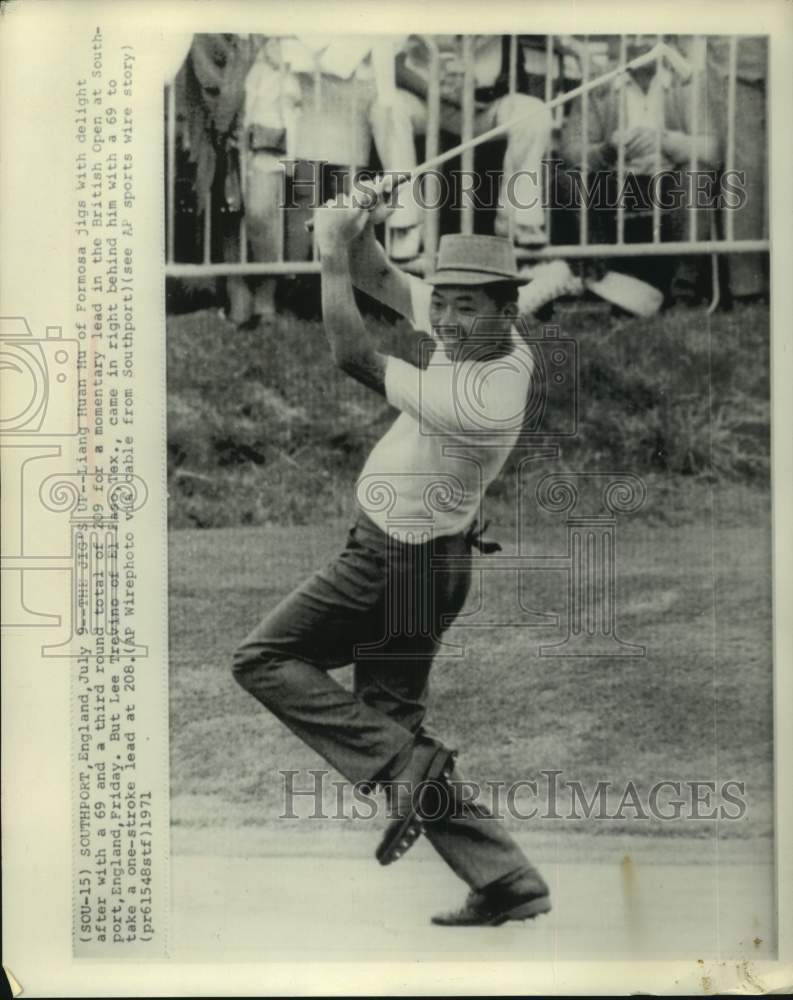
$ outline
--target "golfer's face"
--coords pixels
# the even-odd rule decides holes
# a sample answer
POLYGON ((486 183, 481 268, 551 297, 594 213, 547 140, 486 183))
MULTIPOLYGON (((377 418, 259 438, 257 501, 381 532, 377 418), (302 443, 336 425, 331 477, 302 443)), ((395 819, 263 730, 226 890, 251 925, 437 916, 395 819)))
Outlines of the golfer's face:
POLYGON ((477 319, 492 318, 501 311, 483 289, 476 286, 446 286, 433 288, 430 306, 430 316, 433 332, 449 359, 453 360, 457 357, 460 344, 470 337, 477 319))

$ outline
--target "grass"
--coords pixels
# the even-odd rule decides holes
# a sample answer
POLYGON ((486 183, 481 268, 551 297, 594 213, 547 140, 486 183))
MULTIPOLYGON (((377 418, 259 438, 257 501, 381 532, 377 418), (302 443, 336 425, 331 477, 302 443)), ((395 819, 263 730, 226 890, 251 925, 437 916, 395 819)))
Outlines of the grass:
MULTIPOLYGON (((562 635, 558 628, 453 628, 448 638, 465 646, 463 659, 440 658, 433 669, 430 724, 451 745, 460 747, 463 773, 477 779, 536 779, 542 769, 561 768, 564 777, 591 785, 602 779, 619 786, 629 779, 646 792, 657 780, 734 780, 746 782, 747 813, 741 821, 720 823, 720 837, 743 838, 768 835, 772 820, 772 744, 770 518, 767 494, 718 479, 708 484, 690 477, 666 496, 678 513, 665 520, 621 518, 618 528, 618 630, 624 640, 647 646, 645 658, 540 658, 538 643, 551 643, 562 635)), ((177 827, 268 825, 282 809, 278 769, 321 767, 323 763, 233 682, 228 668, 235 645, 268 609, 344 543, 345 519, 331 516, 299 528, 281 525, 170 532, 171 738, 172 816, 177 827)), ((626 820, 535 821, 535 829, 596 833, 713 835, 713 823, 638 821, 626 820)), ((561 572, 525 574, 525 597, 532 608, 565 614, 565 585, 561 572)), ((532 552, 565 552, 565 526, 558 516, 537 513, 527 525, 532 552)), ((513 613, 515 575, 488 574, 488 606, 494 617, 513 613)), ((510 505, 497 502, 491 506, 492 534, 506 541, 512 531, 510 505)), ((649 486, 664 493, 665 478, 649 486)), ((348 669, 337 675, 348 684, 348 669)), ((369 826, 352 822, 352 831, 369 826)))
MULTIPOLYGON (((351 482, 372 445, 395 416, 383 400, 332 367, 320 321, 283 314, 253 330, 239 330, 210 310, 168 317, 168 394, 169 517, 172 528, 281 524, 312 525, 319 509, 331 516, 344 516, 351 482)), ((719 477, 750 484, 767 482, 769 469, 768 310, 759 304, 708 317, 704 309, 675 309, 650 319, 630 318, 616 321, 590 302, 560 306, 555 317, 562 337, 577 341, 579 360, 579 421, 576 437, 563 443, 560 465, 574 469, 625 469, 666 480, 663 489, 653 493, 641 516, 663 518, 671 508, 665 497, 682 479, 719 477)), ((416 339, 405 325, 370 316, 366 321, 385 351, 416 361, 416 339)), ((505 475, 492 489, 508 501, 510 479, 505 475)), ((531 334, 541 334, 532 320, 531 334)))

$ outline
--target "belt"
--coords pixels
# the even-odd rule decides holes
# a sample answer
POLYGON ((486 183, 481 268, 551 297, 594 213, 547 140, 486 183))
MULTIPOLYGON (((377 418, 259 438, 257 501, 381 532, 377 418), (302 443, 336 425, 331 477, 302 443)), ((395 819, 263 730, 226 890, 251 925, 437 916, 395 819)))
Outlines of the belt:
POLYGON ((468 546, 476 548, 483 554, 490 554, 502 550, 502 546, 497 542, 491 542, 485 541, 482 537, 487 530, 490 522, 487 521, 480 527, 477 519, 475 519, 465 533, 464 538, 468 546))
MULTIPOLYGON (((490 554, 502 550, 500 543, 492 541, 486 541, 482 537, 489 527, 490 521, 488 520, 480 527, 478 519, 475 519, 463 534, 464 540, 469 547, 477 548, 482 554, 490 554)), ((351 529, 361 528, 366 533, 384 541, 390 537, 362 511, 358 510, 352 522, 351 529)), ((397 543, 404 545, 408 543, 397 543)))

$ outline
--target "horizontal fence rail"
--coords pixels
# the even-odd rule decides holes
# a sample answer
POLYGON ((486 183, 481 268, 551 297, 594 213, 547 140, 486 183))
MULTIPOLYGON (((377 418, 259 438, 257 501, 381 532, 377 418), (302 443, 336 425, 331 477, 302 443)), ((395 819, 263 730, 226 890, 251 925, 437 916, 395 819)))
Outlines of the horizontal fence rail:
MULTIPOLYGON (((285 208, 278 211, 272 259, 251 260, 248 225, 245 218, 246 190, 250 154, 246 135, 239 143, 239 173, 243 211, 239 212, 238 260, 213 260, 214 232, 218 207, 210 191, 199 192, 195 211, 201 234, 200 260, 178 260, 176 252, 179 217, 177 210, 177 110, 174 84, 165 91, 166 275, 181 278, 296 275, 320 272, 315 241, 311 260, 285 260, 285 208)), ((716 233, 711 211, 709 239, 697 239, 697 206, 688 206, 686 239, 662 240, 662 212, 659 198, 654 198, 650 241, 633 243, 625 241, 626 211, 624 199, 616 199, 615 241, 593 243, 587 207, 588 180, 591 151, 587 140, 593 113, 591 89, 575 98, 581 102, 580 185, 585 204, 578 210, 578 242, 548 245, 538 249, 516 248, 518 258, 525 261, 683 255, 713 255, 714 263, 718 254, 762 253, 769 251, 767 193, 762 236, 736 240, 734 211, 724 210, 723 236, 716 233)), ((557 135, 564 122, 563 78, 574 81, 576 92, 613 66, 605 57, 605 36, 549 36, 545 37, 543 94, 546 103, 553 101, 553 127, 557 135)), ((688 36, 689 46, 685 55, 666 45, 656 58, 656 73, 669 72, 689 83, 689 135, 696 136, 701 125, 700 102, 706 81, 706 36, 688 36)), ((441 86, 442 60, 434 36, 411 36, 426 50, 428 66, 425 159, 433 159, 441 150, 441 86)), ((441 215, 437 195, 438 177, 428 172, 421 181, 426 206, 422 214, 424 254, 405 268, 422 274, 432 269, 441 228, 441 215)), ((728 75, 726 93, 726 126, 722 170, 727 172, 735 169, 737 88, 739 35, 728 40, 728 75)), ((462 36, 463 77, 460 138, 463 143, 475 137, 475 59, 474 36, 462 36)), ((618 98, 618 139, 614 169, 618 192, 623 190, 627 173, 625 137, 626 108, 624 92, 618 98)), ((508 60, 508 96, 518 94, 518 60, 527 58, 519 36, 510 36, 508 60)), ((455 213, 462 233, 474 232, 475 206, 468 197, 455 213)), ((700 167, 697 142, 692 142, 688 166, 674 168, 695 177, 700 167)), ((653 169, 658 176, 663 166, 661 131, 657 129, 653 152, 653 169)), ((316 69, 313 84, 316 106, 322 107, 324 78, 316 69)), ((543 190, 546 233, 551 233, 552 198, 543 190)), ((473 148, 461 155, 462 171, 474 170, 473 148)), ((627 62, 627 38, 620 36, 618 65, 627 62)), ((351 177, 366 165, 351 163, 341 165, 351 177)), ((282 169, 281 182, 284 191, 287 177, 282 169)), ((282 80, 288 68, 280 62, 282 80)), ((386 250, 391 246, 386 229, 386 250)), ((548 147, 545 160, 553 154, 548 147)), ((510 214, 510 235, 514 225, 510 214)))

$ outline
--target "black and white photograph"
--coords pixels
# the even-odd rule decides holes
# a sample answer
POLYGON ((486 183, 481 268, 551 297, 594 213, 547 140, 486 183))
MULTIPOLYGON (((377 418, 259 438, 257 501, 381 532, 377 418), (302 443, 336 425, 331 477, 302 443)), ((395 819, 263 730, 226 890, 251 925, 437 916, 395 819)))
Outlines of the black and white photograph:
POLYGON ((490 5, 249 0, 0 0, 0 379, 3 974, 8 997, 759 995, 793 988, 791 704, 791 350, 793 4, 785 0, 700 0, 694 4, 498 0, 490 5))
POLYGON ((176 949, 186 956, 420 959, 699 959, 737 961, 775 954, 769 356, 767 37, 683 34, 273 35, 196 33, 165 90, 171 797, 176 949))

